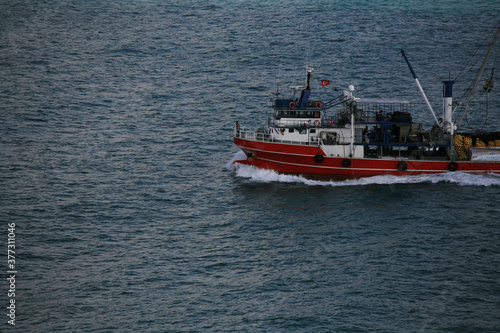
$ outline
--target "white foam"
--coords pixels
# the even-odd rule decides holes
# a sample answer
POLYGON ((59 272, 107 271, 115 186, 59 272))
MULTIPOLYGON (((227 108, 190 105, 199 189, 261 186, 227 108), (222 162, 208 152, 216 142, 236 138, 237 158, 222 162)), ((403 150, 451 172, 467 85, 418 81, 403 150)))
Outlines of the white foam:
POLYGON ((250 165, 243 165, 238 163, 233 165, 235 171, 237 176, 245 178, 248 178, 253 181, 262 182, 284 182, 288 183, 293 182, 308 182, 310 181, 300 176, 280 174, 274 171, 270 170, 261 169, 250 165))
POLYGON ((235 154, 231 160, 226 163, 225 168, 228 170, 234 170, 234 167, 233 162, 236 161, 243 161, 247 159, 247 157, 245 153, 243 151, 239 150, 235 153, 235 154))
POLYGON ((451 172, 439 174, 411 176, 402 176, 384 175, 339 181, 326 181, 312 180, 296 175, 288 175, 280 174, 274 171, 261 169, 250 165, 237 164, 231 164, 234 159, 226 165, 226 168, 235 172, 236 176, 249 179, 251 181, 267 183, 269 182, 300 183, 316 186, 349 186, 384 185, 396 184, 439 183, 450 183, 465 186, 500 186, 500 176, 495 174, 474 174, 459 172, 451 172))

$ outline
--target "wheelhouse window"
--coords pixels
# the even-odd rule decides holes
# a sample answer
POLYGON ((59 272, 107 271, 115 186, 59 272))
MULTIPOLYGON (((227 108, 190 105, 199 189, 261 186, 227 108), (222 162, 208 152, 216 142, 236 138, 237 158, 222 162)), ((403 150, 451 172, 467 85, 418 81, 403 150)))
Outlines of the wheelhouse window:
POLYGON ((274 119, 289 118, 320 118, 322 114, 318 111, 301 111, 281 110, 275 110, 273 114, 274 119))

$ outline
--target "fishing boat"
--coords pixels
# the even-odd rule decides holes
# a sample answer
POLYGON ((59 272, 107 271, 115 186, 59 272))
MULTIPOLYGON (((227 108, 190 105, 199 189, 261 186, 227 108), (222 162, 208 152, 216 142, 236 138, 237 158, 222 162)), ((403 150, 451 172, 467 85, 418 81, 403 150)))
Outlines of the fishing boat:
MULTIPOLYGON (((468 100, 460 117, 454 123, 453 116, 457 108, 453 101, 453 80, 443 81, 443 107, 442 116, 437 116, 426 96, 405 51, 400 51, 435 122, 433 126, 427 130, 413 119, 410 102, 403 99, 376 99, 358 98, 352 85, 339 95, 325 102, 311 97, 311 79, 313 68, 306 68, 306 85, 301 87, 291 87, 291 96, 283 99, 278 93, 272 104, 273 112, 266 125, 254 131, 245 130, 237 121, 234 131, 233 143, 246 154, 246 159, 233 162, 287 174, 299 174, 309 178, 347 179, 380 175, 413 175, 455 172, 500 174, 500 132, 465 133, 458 130, 470 101, 468 100)), ((471 95, 476 88, 500 31, 500 25, 494 36, 477 77, 471 95)), ((322 81, 322 85, 328 85, 329 81, 322 81)))

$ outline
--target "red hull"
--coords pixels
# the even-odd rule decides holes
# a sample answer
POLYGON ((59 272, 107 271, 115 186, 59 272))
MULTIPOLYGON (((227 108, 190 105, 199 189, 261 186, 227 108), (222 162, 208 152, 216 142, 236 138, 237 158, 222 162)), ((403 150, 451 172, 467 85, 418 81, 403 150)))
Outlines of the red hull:
POLYGON ((500 162, 492 161, 457 161, 454 165, 452 161, 414 160, 394 158, 348 158, 348 163, 345 157, 327 157, 319 146, 298 145, 248 140, 235 137, 233 141, 248 156, 246 160, 236 162, 255 166, 259 168, 272 170, 282 173, 310 175, 317 177, 337 178, 339 179, 365 177, 380 175, 409 175, 432 174, 458 171, 472 173, 500 173, 500 162), (322 161, 318 163, 314 157, 319 154, 323 156, 322 161))

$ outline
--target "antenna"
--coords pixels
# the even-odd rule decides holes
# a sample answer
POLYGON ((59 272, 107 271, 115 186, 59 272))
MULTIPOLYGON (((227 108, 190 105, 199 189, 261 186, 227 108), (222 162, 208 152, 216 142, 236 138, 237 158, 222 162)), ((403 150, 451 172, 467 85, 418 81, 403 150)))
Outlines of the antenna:
POLYGON ((314 69, 314 68, 306 66, 307 75, 306 90, 311 90, 310 86, 310 82, 311 74, 314 69))
POLYGON ((278 96, 280 94, 279 89, 279 83, 281 71, 281 62, 279 65, 277 80, 276 83, 276 91, 275 95, 278 96))

